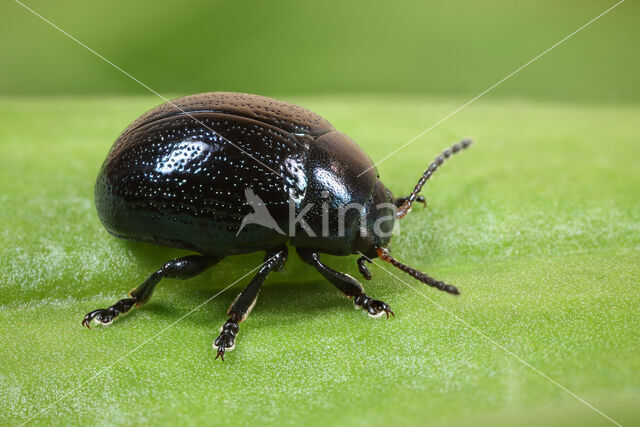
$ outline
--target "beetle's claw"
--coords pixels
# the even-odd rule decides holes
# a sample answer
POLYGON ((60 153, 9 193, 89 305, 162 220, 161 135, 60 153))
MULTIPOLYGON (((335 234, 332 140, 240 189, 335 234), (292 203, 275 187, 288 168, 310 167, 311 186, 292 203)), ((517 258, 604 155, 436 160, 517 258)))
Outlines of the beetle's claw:
POLYGON ((382 317, 380 316, 386 315, 387 320, 390 314, 393 316, 395 316, 393 312, 389 306, 385 303, 381 301, 377 300, 372 300, 367 308, 367 313, 370 317, 375 318, 382 317))
POLYGON ((103 325, 107 325, 111 324, 117 315, 117 313, 109 312, 109 309, 99 309, 92 311, 85 316, 81 324, 89 329, 91 329, 90 323, 95 319, 96 323, 103 325))
POLYGON ((214 342, 214 349, 217 348, 217 352, 216 356, 214 360, 220 358, 223 362, 224 358, 225 351, 232 351, 235 347, 235 338, 228 333, 222 332, 219 336, 214 342))
POLYGON ((224 362, 224 358, 225 348, 224 346, 220 346, 219 348, 218 346, 217 354, 214 360, 218 359, 220 357, 223 362, 224 362))

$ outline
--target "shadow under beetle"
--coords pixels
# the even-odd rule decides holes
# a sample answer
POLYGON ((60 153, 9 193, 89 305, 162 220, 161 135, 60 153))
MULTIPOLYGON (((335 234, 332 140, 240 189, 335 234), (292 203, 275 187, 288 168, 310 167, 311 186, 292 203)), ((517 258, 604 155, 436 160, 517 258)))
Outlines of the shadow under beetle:
POLYGON ((419 191, 446 158, 470 145, 472 140, 465 139, 446 150, 430 164, 409 196, 395 199, 381 181, 372 161, 357 144, 317 114, 296 105, 256 95, 236 93, 205 93, 184 97, 158 106, 134 121, 117 139, 100 170, 95 187, 95 202, 100 219, 108 231, 117 237, 191 250, 200 253, 168 261, 123 299, 106 309, 93 310, 84 317, 82 324, 89 327, 92 320, 104 325, 110 324, 116 317, 149 300, 158 282, 163 278, 187 279, 196 276, 228 256, 266 250, 265 260, 252 280, 234 301, 228 311, 229 316, 214 344, 218 357, 224 358, 225 351, 233 349, 240 322, 246 319, 268 274, 281 269, 287 260, 287 244, 295 247, 298 255, 372 317, 394 314, 388 305, 365 294, 362 285, 351 276, 334 270, 320 261, 320 253, 345 256, 359 253, 358 270, 368 280, 372 277, 366 264, 377 256, 426 284, 452 294, 458 294, 458 289, 394 260, 388 249, 395 218, 402 218, 416 201, 425 203, 419 191), (242 223, 252 210, 245 199, 246 188, 259 199, 279 227, 242 223), (292 227, 291 214, 297 216, 305 216, 292 227))

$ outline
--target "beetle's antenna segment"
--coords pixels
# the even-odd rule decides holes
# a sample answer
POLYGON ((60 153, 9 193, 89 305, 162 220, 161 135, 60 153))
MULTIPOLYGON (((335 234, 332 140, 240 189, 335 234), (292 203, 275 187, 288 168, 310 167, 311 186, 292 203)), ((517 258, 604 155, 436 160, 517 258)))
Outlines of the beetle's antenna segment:
POLYGON ((448 158, 452 155, 468 147, 472 142, 472 140, 467 138, 459 142, 448 149, 444 150, 440 155, 438 155, 425 171, 412 192, 403 203, 396 211, 396 218, 401 218, 405 216, 411 208, 412 203, 415 201, 423 186, 426 182, 444 162, 448 158))
POLYGON ((379 258, 389 263, 418 280, 428 285, 451 294, 459 295, 460 291, 456 287, 437 280, 400 262, 391 256, 387 248, 376 248, 379 258))

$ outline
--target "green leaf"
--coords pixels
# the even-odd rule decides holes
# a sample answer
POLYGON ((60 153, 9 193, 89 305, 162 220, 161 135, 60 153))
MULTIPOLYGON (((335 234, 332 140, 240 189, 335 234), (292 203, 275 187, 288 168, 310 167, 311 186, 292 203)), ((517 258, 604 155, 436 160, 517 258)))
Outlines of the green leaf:
MULTIPOLYGON (((111 144, 128 123, 160 101, 156 98, 0 98, 0 224, 0 305, 0 423, 14 425, 30 419, 39 424, 362 424, 603 424, 610 422, 578 397, 618 422, 631 425, 640 421, 637 398, 640 392, 639 297, 640 257, 640 180, 637 106, 548 104, 519 101, 477 101, 379 165, 380 177, 396 195, 408 194, 428 163, 444 148, 466 135, 476 138, 474 146, 448 161, 424 189, 429 207, 416 206, 404 220, 392 244, 396 258, 462 289, 460 298, 441 293, 423 285, 385 265, 372 265, 373 280, 364 284, 369 294, 390 304, 397 316, 387 321, 369 319, 293 254, 283 272, 270 276, 250 317, 241 326, 236 349, 221 363, 210 346, 226 317, 226 308, 249 278, 243 279, 218 296, 214 296, 260 263, 263 254, 227 258, 208 273, 189 281, 163 280, 150 303, 107 328, 83 329, 80 323, 85 312, 114 303, 166 260, 187 252, 116 240, 103 229, 93 207, 93 182, 111 144)), ((290 98, 324 116, 359 143, 377 161, 463 104, 466 100, 383 96, 290 98)), ((356 276, 355 258, 323 257, 329 265, 356 276)))

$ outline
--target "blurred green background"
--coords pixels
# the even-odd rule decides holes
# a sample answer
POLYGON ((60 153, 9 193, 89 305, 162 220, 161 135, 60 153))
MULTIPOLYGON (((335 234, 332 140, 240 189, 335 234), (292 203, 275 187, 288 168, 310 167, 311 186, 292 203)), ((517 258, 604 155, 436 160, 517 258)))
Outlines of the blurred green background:
MULTIPOLYGON (((212 342, 226 318, 226 309, 248 277, 181 321, 182 317, 260 264, 262 253, 228 258, 206 274, 185 282, 165 280, 147 305, 108 328, 83 329, 79 322, 87 311, 112 304, 164 262, 187 252, 122 241, 110 236, 98 220, 92 200, 96 172, 116 137, 131 121, 163 101, 13 1, 0 2, 0 258, 0 424, 77 425, 328 425, 613 425, 607 416, 626 426, 640 423, 640 156, 639 1, 628 0, 379 166, 382 181, 396 194, 408 193, 431 158, 451 142, 470 135, 478 141, 469 151, 449 162, 425 188, 428 209, 416 208, 403 222, 392 246, 398 259, 462 288, 458 299, 408 281, 419 293, 373 265, 367 292, 391 304, 397 316, 389 321, 373 321, 354 309, 334 288, 292 254, 284 270, 269 277, 252 314, 241 327, 237 347, 223 364, 213 360, 212 342), (566 388, 605 413, 604 417, 561 387, 566 388), (558 382, 559 386, 525 365, 522 360, 558 382)), ((441 1, 349 2, 115 1, 105 2, 28 0, 24 3, 164 96, 170 97, 205 91, 253 92, 297 103, 319 113, 358 142, 373 160, 379 160, 610 7, 615 1, 441 1)), ((358 277, 354 258, 324 257, 329 265, 358 277)))
MULTIPOLYGON (((616 3, 604 0, 515 2, 506 0, 470 1, 431 1, 355 2, 332 0, 318 2, 286 1, 182 1, 178 2, 128 1, 91 2, 62 0, 53 2, 31 0, 24 3, 160 93, 183 94, 217 90, 239 91, 272 95, 327 93, 390 93, 474 96, 616 3)), ((640 3, 628 0, 608 15, 494 90, 490 96, 522 96, 548 99, 635 102, 640 100, 640 56, 637 49, 640 41, 640 3)), ((0 94, 80 94, 147 93, 145 89, 47 25, 15 3, 9 0, 0 3, 0 59, 0 94)))

